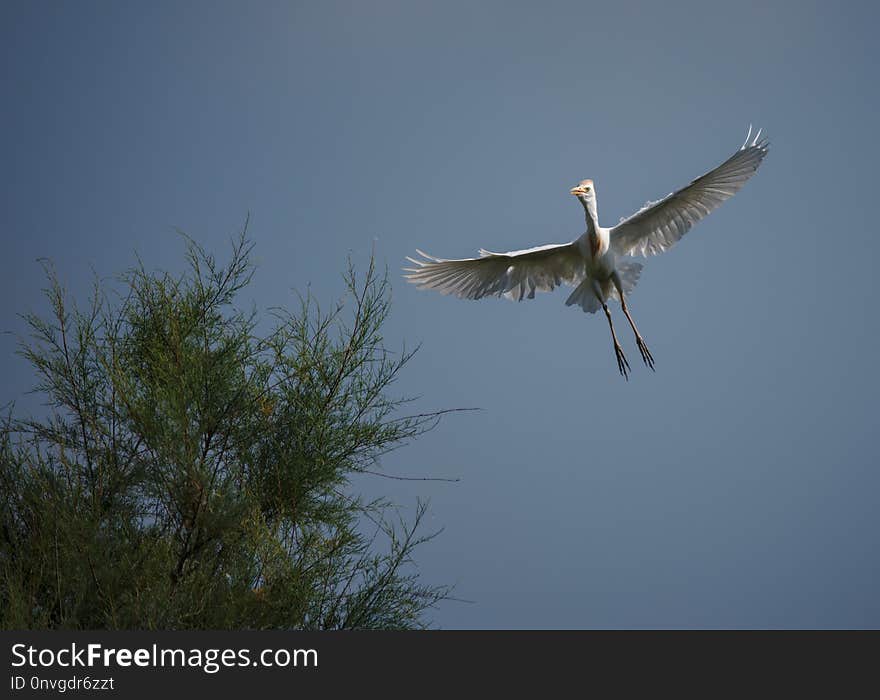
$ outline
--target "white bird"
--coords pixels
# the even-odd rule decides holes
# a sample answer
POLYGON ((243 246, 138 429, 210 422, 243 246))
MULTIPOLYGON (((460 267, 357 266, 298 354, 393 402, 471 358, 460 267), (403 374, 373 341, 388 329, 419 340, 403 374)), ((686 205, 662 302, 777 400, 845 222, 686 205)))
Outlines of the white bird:
POLYGON ((666 251, 696 223, 741 189, 757 169, 768 152, 770 142, 759 131, 753 138, 751 126, 742 147, 719 166, 658 201, 649 203, 636 213, 610 228, 599 226, 595 188, 592 180, 584 180, 569 191, 583 204, 586 217, 586 231, 574 241, 503 253, 479 250, 480 258, 440 260, 417 249, 422 259, 406 258, 417 267, 404 268, 405 278, 418 286, 469 299, 479 299, 486 296, 503 296, 520 301, 524 298, 533 298, 536 291, 550 291, 563 283, 574 287, 565 305, 578 305, 589 314, 603 308, 610 328, 619 371, 627 380, 630 367, 618 340, 607 303, 610 298, 618 300, 631 327, 644 364, 654 370, 654 359, 630 315, 626 299, 636 286, 643 265, 626 258, 633 256, 650 256, 666 251))

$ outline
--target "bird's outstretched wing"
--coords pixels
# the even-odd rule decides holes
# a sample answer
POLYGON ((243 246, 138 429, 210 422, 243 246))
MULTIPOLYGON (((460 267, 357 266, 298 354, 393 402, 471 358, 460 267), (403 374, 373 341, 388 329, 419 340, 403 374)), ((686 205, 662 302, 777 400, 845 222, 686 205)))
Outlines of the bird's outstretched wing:
POLYGON ((621 222, 610 230, 610 241, 612 249, 620 255, 653 255, 666 251, 676 242, 696 223, 741 189, 745 183, 756 171, 769 150, 769 140, 760 137, 760 130, 753 138, 751 128, 743 146, 728 159, 716 168, 696 179, 687 186, 657 202, 649 203, 638 212, 621 222))
POLYGON ((421 288, 435 289, 445 294, 452 294, 461 298, 478 299, 487 296, 503 296, 520 301, 524 298, 533 298, 536 291, 550 291, 562 283, 576 284, 584 273, 584 262, 574 243, 541 246, 525 250, 497 253, 480 249, 480 258, 448 260, 433 257, 421 251, 417 251, 422 259, 407 258, 415 267, 405 269, 405 278, 421 288))

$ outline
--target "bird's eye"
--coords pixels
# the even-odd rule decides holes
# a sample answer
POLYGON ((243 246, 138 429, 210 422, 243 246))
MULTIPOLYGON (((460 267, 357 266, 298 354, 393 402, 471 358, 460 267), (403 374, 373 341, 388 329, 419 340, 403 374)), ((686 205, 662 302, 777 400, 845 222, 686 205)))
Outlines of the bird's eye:
POLYGON ((585 187, 584 190, 587 194, 588 193, 591 191, 591 188, 589 187, 585 187))

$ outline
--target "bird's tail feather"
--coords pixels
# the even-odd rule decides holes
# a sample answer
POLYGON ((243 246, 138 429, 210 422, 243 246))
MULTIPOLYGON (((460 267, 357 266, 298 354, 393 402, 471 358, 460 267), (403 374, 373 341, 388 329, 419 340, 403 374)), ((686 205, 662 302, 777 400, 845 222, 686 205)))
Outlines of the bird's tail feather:
POLYGON ((585 277, 583 281, 574 289, 565 302, 566 306, 576 305, 580 306, 587 313, 594 313, 601 308, 601 303, 595 294, 592 288, 592 281, 590 277, 585 277))
MULTIPOLYGON (((618 273, 622 284, 624 294, 628 296, 633 292, 639 280, 643 265, 637 262, 625 260, 618 260, 616 267, 618 273)), ((616 288, 612 283, 611 288, 611 297, 619 301, 619 296, 616 288)))
MULTIPOLYGON (((596 296, 592 287, 592 279, 587 276, 571 293, 565 303, 569 306, 578 305, 587 313, 594 313, 602 307, 602 303, 596 296)), ((637 285, 643 267, 640 263, 629 261, 619 261, 616 266, 624 293, 628 297, 637 285)), ((604 297, 620 301, 616 288, 610 279, 599 285, 604 297)))

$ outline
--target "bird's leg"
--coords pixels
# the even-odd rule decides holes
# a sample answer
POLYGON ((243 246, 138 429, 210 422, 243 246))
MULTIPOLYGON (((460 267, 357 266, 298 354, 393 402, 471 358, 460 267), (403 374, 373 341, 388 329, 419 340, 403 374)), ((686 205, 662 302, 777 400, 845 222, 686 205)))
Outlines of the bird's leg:
POLYGON ((634 333, 639 351, 645 364, 654 372, 654 359, 638 330, 629 312, 624 293, 621 280, 618 273, 615 271, 612 276, 612 281, 616 288, 620 298, 622 309, 634 333))
POLYGON ((607 304, 603 300, 602 305, 603 309, 607 318, 613 341, 619 372, 628 382, 628 372, 630 371, 630 367, 619 343, 616 335, 612 320, 607 304))
POLYGON ((628 310, 624 294, 620 290, 620 296, 622 309, 634 333, 639 351, 645 364, 654 372, 654 359, 638 330, 628 310))

